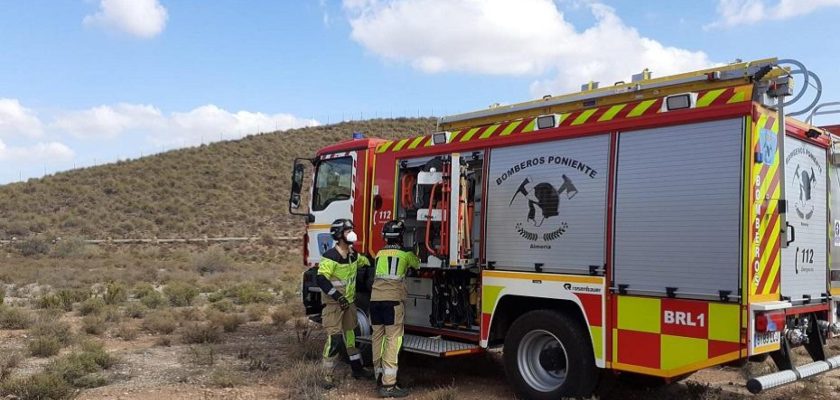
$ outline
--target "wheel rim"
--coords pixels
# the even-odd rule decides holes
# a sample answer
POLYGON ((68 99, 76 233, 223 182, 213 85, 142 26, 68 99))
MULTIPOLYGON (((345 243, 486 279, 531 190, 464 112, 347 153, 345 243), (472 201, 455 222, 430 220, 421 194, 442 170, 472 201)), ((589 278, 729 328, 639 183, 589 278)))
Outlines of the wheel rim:
POLYGON ((357 309, 357 316, 358 328, 360 336, 366 337, 371 335, 372 330, 371 325, 366 314, 362 311, 357 309))
POLYGON ((566 380, 568 372, 567 352, 561 341, 553 334, 544 330, 535 330, 527 333, 519 343, 517 354, 517 362, 520 373, 527 384, 534 389, 543 392, 549 392, 558 389, 566 380))

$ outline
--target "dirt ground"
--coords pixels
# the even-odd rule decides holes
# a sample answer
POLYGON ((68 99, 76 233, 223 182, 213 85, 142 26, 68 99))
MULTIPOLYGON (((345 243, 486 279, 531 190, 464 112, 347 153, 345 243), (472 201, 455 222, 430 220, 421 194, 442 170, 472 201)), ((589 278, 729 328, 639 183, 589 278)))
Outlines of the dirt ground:
MULTIPOLYGON (((141 335, 138 339, 128 342, 118 339, 105 339, 106 348, 122 360, 113 370, 114 382, 106 386, 80 391, 78 399, 132 399, 141 400, 164 399, 296 399, 297 395, 284 386, 281 376, 290 365, 290 351, 298 344, 293 323, 279 329, 264 321, 250 322, 225 337, 224 343, 210 347, 181 345, 160 346, 152 335, 141 335), (241 371, 242 384, 227 388, 217 387, 208 381, 208 374, 220 368, 241 371)), ((756 396, 749 394, 744 387, 747 374, 772 372, 771 362, 717 367, 697 372, 685 380, 671 385, 656 386, 605 374, 594 398, 631 400, 684 398, 689 399, 824 399, 840 397, 840 372, 829 373, 811 381, 800 382, 756 396)), ((405 353, 401 359, 400 382, 413 391, 409 398, 476 400, 516 398, 505 378, 499 354, 488 354, 455 359, 441 360, 405 353)), ((344 379, 338 388, 322 393, 325 399, 376 399, 374 382, 351 380, 348 368, 342 367, 344 379)), ((1 338, 6 346, 19 339, 5 331, 1 338)), ((316 334, 310 340, 321 343, 322 337, 316 334)), ((804 352, 797 356, 805 362, 804 352)), ((317 365, 317 359, 306 361, 317 365)))

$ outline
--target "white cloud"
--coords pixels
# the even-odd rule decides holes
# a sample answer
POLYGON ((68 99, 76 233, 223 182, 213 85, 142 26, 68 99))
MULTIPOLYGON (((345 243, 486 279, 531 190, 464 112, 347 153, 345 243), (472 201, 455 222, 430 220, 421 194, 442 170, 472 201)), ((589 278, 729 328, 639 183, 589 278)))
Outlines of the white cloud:
POLYGON ((165 27, 168 17, 168 11, 156 0, 99 0, 99 9, 95 14, 84 16, 83 25, 90 27, 99 27, 123 32, 141 38, 151 38, 160 34, 165 27))
POLYGON ((762 21, 787 19, 812 13, 821 8, 840 6, 840 0, 781 0, 770 2, 766 0, 718 0, 717 12, 720 19, 704 27, 708 29, 718 27, 728 27, 752 24, 762 21))
POLYGON ((34 111, 25 107, 16 99, 4 98, 0 98, 0 136, 8 136, 6 137, 16 136, 37 137, 42 135, 43 127, 41 122, 34 111))
POLYGON ((9 161, 31 163, 66 161, 72 160, 75 155, 74 151, 62 143, 56 142, 43 142, 28 146, 8 146, 0 139, 0 160, 5 162, 9 161))
POLYGON ((514 2, 503 0, 344 0, 343 5, 348 14, 352 30, 351 37, 376 55, 390 61, 409 63, 415 68, 428 73, 459 71, 472 73, 534 76, 537 80, 530 87, 535 96, 564 91, 577 90, 582 83, 595 80, 608 84, 621 80, 629 80, 631 75, 648 67, 658 76, 714 65, 705 53, 666 46, 656 40, 642 36, 635 28, 625 25, 613 8, 594 2, 576 3, 588 7, 595 20, 594 25, 580 30, 567 20, 553 0, 522 0, 514 2))
POLYGON ((128 133, 144 135, 151 142, 157 145, 166 145, 179 146, 196 144, 219 138, 229 139, 255 133, 318 125, 318 121, 298 118, 290 114, 268 114, 246 111, 231 112, 210 104, 198 107, 186 112, 176 112, 166 115, 154 106, 121 103, 113 106, 103 105, 84 110, 69 112, 58 117, 49 127, 56 131, 69 133, 81 138, 112 138, 128 133))
POLYGON ((104 138, 114 137, 126 131, 145 128, 157 128, 163 126, 163 117, 161 111, 151 105, 138 105, 121 103, 115 106, 104 105, 85 110, 66 113, 60 116, 52 123, 51 127, 81 138, 99 137, 104 138))

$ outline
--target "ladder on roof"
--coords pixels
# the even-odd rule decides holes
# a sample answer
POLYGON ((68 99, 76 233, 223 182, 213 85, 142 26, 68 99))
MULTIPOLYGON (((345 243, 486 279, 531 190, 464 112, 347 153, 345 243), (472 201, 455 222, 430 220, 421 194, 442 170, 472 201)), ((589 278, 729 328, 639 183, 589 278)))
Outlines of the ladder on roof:
POLYGON ((576 105, 584 107, 593 106, 601 100, 612 97, 640 95, 643 91, 651 91, 669 88, 679 88, 687 91, 693 85, 715 84, 717 86, 733 86, 740 82, 749 83, 756 74, 772 78, 786 71, 774 68, 778 62, 777 57, 747 62, 740 62, 718 67, 658 78, 649 79, 650 73, 639 74, 638 79, 628 83, 618 81, 615 85, 558 96, 546 96, 539 100, 503 106, 494 106, 488 109, 442 117, 438 121, 438 128, 451 129, 467 126, 475 121, 496 117, 495 121, 520 117, 523 113, 534 112, 538 113, 551 107, 576 105), (513 118, 499 118, 509 114, 513 118))

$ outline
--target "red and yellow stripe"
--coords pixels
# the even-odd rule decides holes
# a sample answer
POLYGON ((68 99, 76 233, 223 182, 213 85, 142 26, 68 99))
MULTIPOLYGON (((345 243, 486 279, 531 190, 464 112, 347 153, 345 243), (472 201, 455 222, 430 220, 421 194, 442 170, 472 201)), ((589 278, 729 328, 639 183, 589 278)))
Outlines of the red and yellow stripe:
POLYGON ((749 302, 778 300, 780 280, 781 250, 780 246, 781 220, 778 210, 778 200, 781 196, 781 169, 783 164, 779 152, 783 138, 778 135, 779 129, 778 122, 774 115, 762 112, 758 114, 751 130, 751 153, 748 161, 750 165, 749 208, 748 233, 748 274, 749 302), (777 141, 776 150, 773 160, 756 161, 756 154, 761 152, 760 139, 763 130, 770 130, 775 136, 777 141))
MULTIPOLYGON (((573 127, 641 117, 655 115, 661 112, 664 98, 654 98, 621 104, 587 108, 559 114, 559 127, 573 127)), ((525 118, 458 130, 450 133, 449 143, 464 143, 531 133, 536 130, 536 117, 527 117, 525 118)), ((752 85, 747 85, 703 91, 699 92, 695 108, 703 108, 747 101, 751 100, 749 95, 752 85)), ((377 147, 376 153, 396 152, 432 146, 432 137, 427 135, 386 142, 377 147)))

